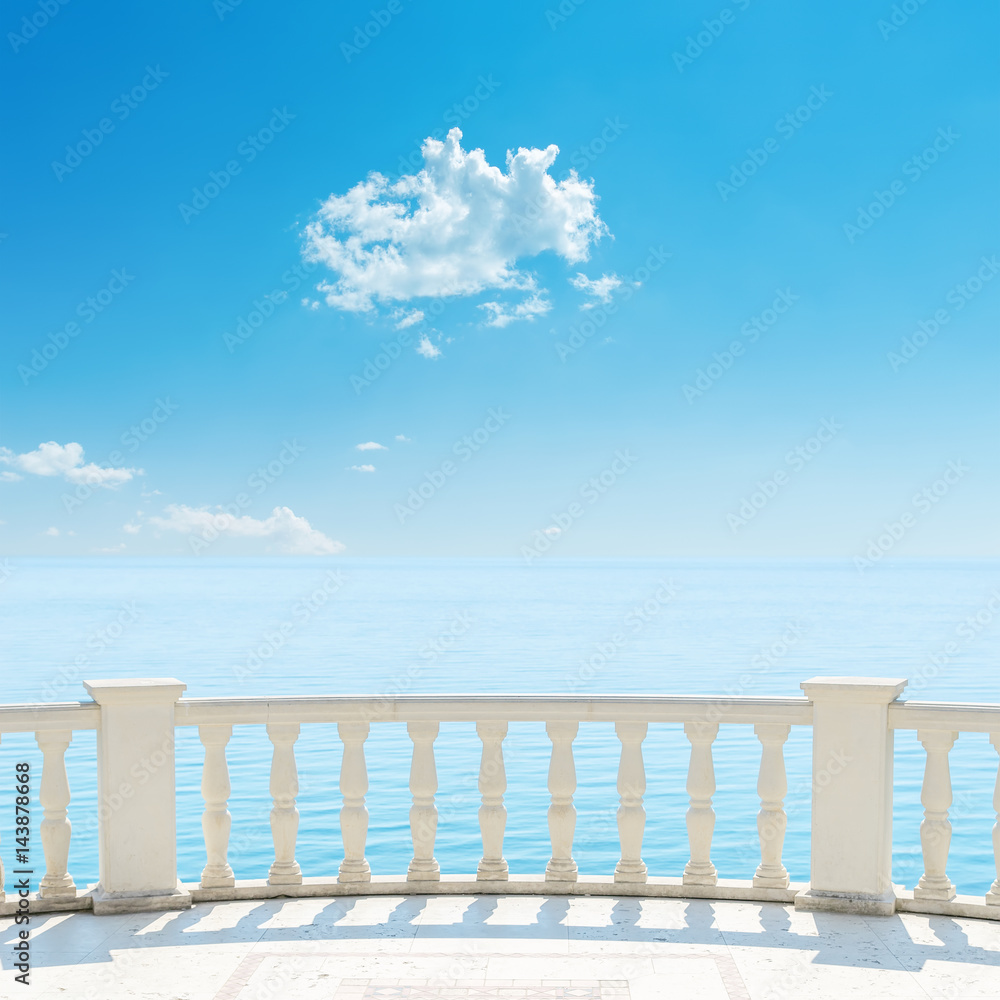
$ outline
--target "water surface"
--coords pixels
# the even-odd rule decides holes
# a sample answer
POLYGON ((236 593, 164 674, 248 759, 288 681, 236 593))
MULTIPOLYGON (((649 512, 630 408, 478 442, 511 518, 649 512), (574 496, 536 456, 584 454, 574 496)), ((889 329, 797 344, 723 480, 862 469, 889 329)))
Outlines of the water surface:
MULTIPOLYGON (((0 586, 1 702, 84 700, 82 679, 171 676, 186 682, 189 696, 502 692, 798 695, 800 681, 822 674, 908 677, 908 698, 1000 702, 1000 632, 987 607, 1000 586, 1000 561, 927 561, 886 562, 861 575, 849 561, 598 560, 406 559, 10 559, 12 574, 0 586)), ((997 757, 984 734, 965 734, 951 753, 955 800, 949 873, 961 892, 984 893, 995 876, 990 836, 997 757)), ((715 746, 717 819, 712 857, 722 877, 749 878, 759 860, 755 821, 759 746, 749 726, 723 726, 715 746)), ((298 859, 305 875, 334 875, 342 853, 338 822, 340 746, 334 726, 304 726, 296 750, 300 774, 298 859)), ((548 858, 546 773, 550 745, 541 724, 512 724, 505 748, 508 782, 505 852, 513 872, 541 872, 548 858)), ((367 854, 374 873, 404 873, 409 860, 409 742, 402 724, 373 724, 368 744, 370 833, 367 854)), ((651 726, 644 748, 647 773, 645 858, 652 874, 678 876, 688 855, 684 815, 688 745, 679 726, 651 726)), ((436 854, 446 872, 474 872, 478 858, 478 741, 472 724, 443 724, 437 742, 440 822, 436 854)), ((611 725, 586 724, 575 743, 579 783, 576 856, 582 872, 610 874, 618 857, 615 784, 618 744, 611 725)), ((262 727, 236 727, 229 751, 233 789, 231 862, 239 878, 265 877, 271 854, 267 788, 271 746, 262 727)), ((923 753, 913 732, 897 734, 894 879, 911 887, 921 872, 918 834, 923 753)), ((77 734, 68 755, 74 830, 70 868, 79 886, 97 879, 93 734, 77 734)), ((204 863, 199 785, 202 751, 195 730, 183 729, 178 738, 179 860, 181 878, 196 881, 204 863)), ((794 879, 808 879, 810 734, 795 728, 786 747, 789 788, 785 862, 794 879)), ((16 760, 40 760, 31 736, 4 736, 0 757, 11 775, 16 760)), ((13 828, 0 825, 0 856, 13 868, 13 828)), ((13 780, 0 784, 4 815, 12 815, 13 780)))

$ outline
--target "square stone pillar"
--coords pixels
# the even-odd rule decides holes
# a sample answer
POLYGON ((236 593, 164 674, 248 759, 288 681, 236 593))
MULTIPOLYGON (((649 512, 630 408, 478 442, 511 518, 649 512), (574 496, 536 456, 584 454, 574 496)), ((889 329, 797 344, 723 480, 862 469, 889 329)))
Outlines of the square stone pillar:
POLYGON ((888 724, 888 706, 904 690, 907 680, 894 678, 816 677, 800 685, 813 704, 812 820, 810 888, 796 896, 796 908, 888 916, 895 911, 895 897, 891 881, 893 766, 893 733, 888 724))
POLYGON ((102 710, 97 737, 99 837, 99 884, 94 893, 94 913, 182 909, 191 906, 191 896, 177 880, 174 706, 187 685, 171 678, 84 681, 84 686, 102 710))

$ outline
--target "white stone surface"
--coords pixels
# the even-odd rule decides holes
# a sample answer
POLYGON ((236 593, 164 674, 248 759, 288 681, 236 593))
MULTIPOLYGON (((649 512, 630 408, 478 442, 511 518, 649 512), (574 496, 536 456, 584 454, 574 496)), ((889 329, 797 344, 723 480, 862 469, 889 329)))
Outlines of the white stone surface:
MULTIPOLYGON (((811 894, 831 894, 842 900, 853 897, 861 904, 892 912, 891 869, 893 764, 893 732, 888 726, 888 707, 902 692, 908 681, 894 678, 816 677, 799 685, 813 704, 812 816, 810 866, 811 894)), ((827 908, 818 899, 815 908, 827 908)))
MULTIPOLYGON (((196 902, 352 894, 364 883, 367 894, 463 894, 471 892, 707 898, 791 902, 804 911, 890 916, 896 911, 1000 919, 1000 880, 982 902, 959 896, 947 875, 951 793, 948 750, 963 730, 987 731, 1000 747, 1000 706, 898 702, 907 681, 897 678, 817 677, 801 685, 809 698, 705 698, 689 696, 404 696, 379 702, 365 697, 179 698, 186 685, 171 678, 85 681, 96 705, 0 706, 0 733, 34 730, 45 759, 39 795, 44 817, 40 833, 47 862, 36 913, 91 907, 95 915, 185 908, 196 902), (759 833, 762 860, 751 883, 719 880, 711 858, 715 783, 712 745, 721 723, 752 723, 761 744, 759 833), (372 720, 406 722, 413 741, 410 823, 414 852, 405 882, 372 874, 366 857, 368 780, 364 746, 372 720), (479 820, 483 849, 473 888, 466 877, 440 871, 433 854, 437 819, 434 741, 440 721, 474 721, 482 743, 479 820), (612 880, 580 874, 571 854, 575 829, 573 739, 581 723, 613 720, 621 748, 617 785, 620 857, 612 880), (642 858, 645 780, 642 745, 650 723, 681 722, 692 747, 687 786, 690 857, 680 880, 649 874, 642 858), (512 876, 503 849, 506 821, 503 743, 510 722, 544 721, 551 740, 548 822, 552 854, 544 876, 512 876), (340 823, 344 852, 337 876, 304 878, 295 857, 298 823, 295 743, 303 724, 334 721, 343 744, 340 823), (224 749, 235 724, 263 724, 273 745, 270 781, 274 854, 266 885, 237 879, 228 862, 230 780, 224 749), (915 728, 927 752, 921 832, 925 869, 917 888, 905 893, 891 883, 893 731, 915 728), (100 885, 79 895, 66 868, 71 832, 66 809, 70 796, 62 757, 75 730, 97 728, 100 885), (202 782, 206 865, 198 887, 177 882, 174 727, 197 725, 206 751, 202 782), (813 726, 811 884, 792 887, 782 861, 787 785, 781 748, 793 724, 813 726)), ((0 915, 13 912, 22 900, 5 900, 0 889, 0 915)), ((1000 821, 993 834, 994 851, 1000 858, 1000 821)))
MULTIPOLYGON (((775 903, 670 899, 484 896, 381 896, 202 902, 185 911, 98 917, 88 913, 37 914, 31 921, 31 996, 72 1000, 136 997, 146 1000, 363 1000, 367 997, 511 998, 575 996, 597 1000, 828 1000, 854 998, 1000 997, 1000 923, 972 919, 904 913, 881 917, 806 912, 775 903)), ((0 921, 0 998, 23 995, 13 980, 11 946, 18 929, 9 918, 0 921)))
POLYGON ((102 806, 99 815, 99 867, 101 896, 110 899, 140 896, 161 897, 177 896, 178 906, 186 906, 189 900, 177 889, 175 747, 174 706, 187 685, 170 678, 137 680, 89 680, 83 683, 101 710, 97 742, 98 798, 102 806))

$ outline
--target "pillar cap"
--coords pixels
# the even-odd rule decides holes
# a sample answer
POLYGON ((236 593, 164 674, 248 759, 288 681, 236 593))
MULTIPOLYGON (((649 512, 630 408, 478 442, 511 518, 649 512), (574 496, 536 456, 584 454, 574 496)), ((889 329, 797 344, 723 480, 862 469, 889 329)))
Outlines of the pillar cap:
POLYGON ((101 705, 114 705, 131 704, 135 705, 172 704, 177 701, 186 689, 187 685, 174 678, 130 678, 126 679, 107 679, 83 681, 83 685, 94 701, 101 705))
POLYGON ((902 678, 835 676, 815 677, 800 684, 801 688, 810 701, 888 704, 898 698, 907 685, 909 680, 902 678))

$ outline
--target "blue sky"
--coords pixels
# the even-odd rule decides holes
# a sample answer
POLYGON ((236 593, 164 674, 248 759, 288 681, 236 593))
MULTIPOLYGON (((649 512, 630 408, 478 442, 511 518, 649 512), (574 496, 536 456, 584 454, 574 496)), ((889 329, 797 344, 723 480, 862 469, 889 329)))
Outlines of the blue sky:
POLYGON ((997 429, 997 10, 986 3, 709 4, 614 6, 596 0, 482 5, 410 2, 281 5, 203 1, 162 6, 16 3, 4 12, 7 144, 1 250, 7 281, 0 379, 0 549, 9 554, 228 554, 617 555, 996 555, 997 429), (362 196, 358 187, 376 170, 387 179, 362 196))

